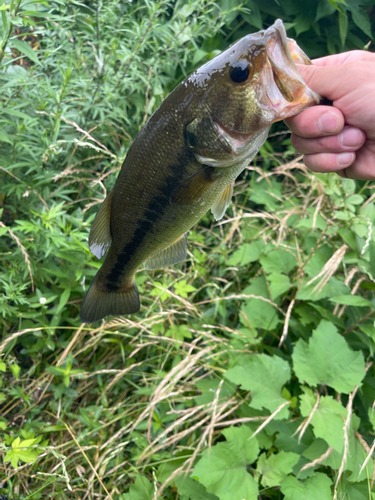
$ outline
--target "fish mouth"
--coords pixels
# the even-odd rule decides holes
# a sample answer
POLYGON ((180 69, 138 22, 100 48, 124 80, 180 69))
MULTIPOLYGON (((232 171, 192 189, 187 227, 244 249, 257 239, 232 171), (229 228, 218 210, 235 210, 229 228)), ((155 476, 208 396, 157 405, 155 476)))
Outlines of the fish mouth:
POLYGON ((294 40, 287 38, 285 28, 281 20, 277 20, 274 24, 264 32, 267 55, 269 64, 271 71, 268 72, 267 77, 266 93, 272 107, 278 116, 277 120, 283 119, 295 114, 314 104, 319 104, 321 97, 315 92, 310 89, 305 83, 297 68, 295 63, 306 64, 311 64, 310 60, 294 40))

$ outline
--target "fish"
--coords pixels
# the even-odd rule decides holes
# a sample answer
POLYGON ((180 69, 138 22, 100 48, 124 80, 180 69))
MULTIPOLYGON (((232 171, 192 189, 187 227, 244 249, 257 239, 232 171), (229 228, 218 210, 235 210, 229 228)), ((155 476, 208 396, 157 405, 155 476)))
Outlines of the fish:
POLYGON ((92 323, 110 315, 134 314, 140 310, 140 299, 134 275, 143 263, 148 270, 163 268, 185 260, 187 255, 186 234, 210 209, 215 219, 220 221, 230 203, 236 178, 248 166, 267 138, 271 124, 294 115, 320 102, 320 96, 306 86, 295 64, 312 64, 294 40, 288 38, 282 21, 278 20, 267 29, 245 36, 194 72, 174 89, 149 119, 131 145, 114 186, 98 210, 89 234, 89 249, 100 260, 106 252, 105 260, 93 280, 82 303, 80 315, 81 322, 92 323))

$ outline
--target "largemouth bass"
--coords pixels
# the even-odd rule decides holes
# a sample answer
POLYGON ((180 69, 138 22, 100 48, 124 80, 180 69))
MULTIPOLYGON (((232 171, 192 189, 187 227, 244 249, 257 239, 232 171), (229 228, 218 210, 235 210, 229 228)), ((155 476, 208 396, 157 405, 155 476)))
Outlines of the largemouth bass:
POLYGON ((99 260, 109 248, 104 262, 90 286, 81 307, 81 321, 93 322, 108 316, 136 313, 140 307, 139 296, 134 277, 137 270, 144 262, 147 269, 156 269, 174 264, 186 259, 186 232, 210 209, 217 220, 222 218, 231 200, 235 180, 257 153, 266 139, 272 123, 291 116, 319 102, 319 96, 306 86, 296 67, 295 62, 306 64, 311 62, 294 41, 287 38, 283 24, 279 19, 270 28, 244 37, 193 73, 174 90, 151 117, 130 147, 114 187, 99 209, 90 232, 89 245, 91 251, 99 260))

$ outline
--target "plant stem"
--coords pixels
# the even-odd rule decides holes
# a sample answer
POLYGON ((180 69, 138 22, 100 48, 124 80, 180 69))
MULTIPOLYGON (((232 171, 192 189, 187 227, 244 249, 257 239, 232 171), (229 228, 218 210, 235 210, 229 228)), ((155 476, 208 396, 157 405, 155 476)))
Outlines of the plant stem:
MULTIPOLYGON (((5 50, 7 46, 9 40, 13 33, 13 30, 14 26, 11 20, 12 16, 13 20, 17 15, 22 0, 17 0, 15 4, 13 12, 11 17, 9 18, 9 26, 7 35, 6 35, 0 48, 0 65, 1 65, 3 58, 5 54, 5 50)), ((6 16, 6 14, 4 11, 4 16, 6 16)))

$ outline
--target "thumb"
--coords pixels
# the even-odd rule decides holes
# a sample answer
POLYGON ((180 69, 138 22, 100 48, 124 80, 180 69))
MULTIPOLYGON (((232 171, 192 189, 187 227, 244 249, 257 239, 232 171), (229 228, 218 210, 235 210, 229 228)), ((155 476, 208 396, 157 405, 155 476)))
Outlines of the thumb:
POLYGON ((306 84, 313 90, 322 96, 327 98, 332 101, 335 101, 357 89, 361 85, 369 82, 373 82, 375 78, 375 64, 370 64, 365 61, 357 61, 339 65, 322 66, 310 65, 298 65, 298 69, 306 84))

